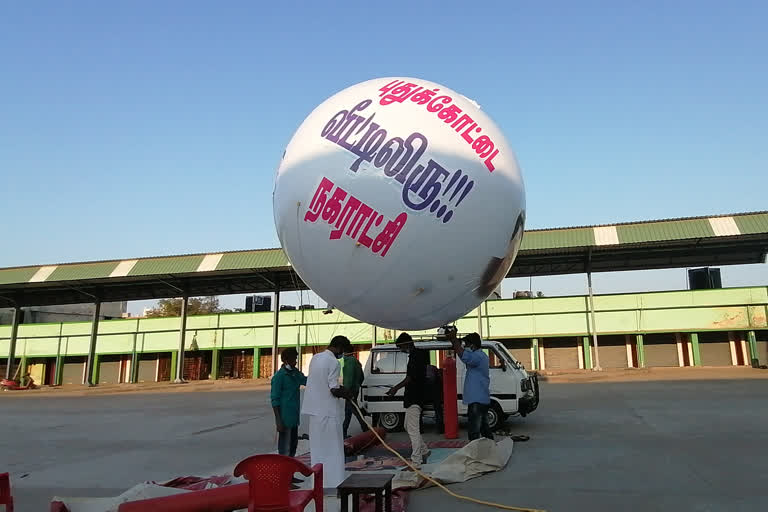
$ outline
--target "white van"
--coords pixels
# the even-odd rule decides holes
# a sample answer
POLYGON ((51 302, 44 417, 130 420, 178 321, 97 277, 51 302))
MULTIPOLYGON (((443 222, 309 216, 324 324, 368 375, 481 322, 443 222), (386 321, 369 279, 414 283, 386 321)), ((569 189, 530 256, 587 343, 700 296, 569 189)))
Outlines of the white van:
MULTIPOLYGON (((488 353, 490 361, 490 385, 491 405, 488 411, 490 428, 495 429, 505 421, 508 416, 517 414, 525 416, 537 408, 539 401, 538 375, 528 374, 523 365, 516 360, 502 343, 484 340, 481 347, 488 353)), ((402 430, 404 422, 403 391, 402 389, 393 397, 386 396, 386 392, 405 377, 408 358, 408 354, 401 351, 393 344, 373 346, 364 369, 365 378, 361 391, 361 403, 368 415, 373 415, 373 425, 378 425, 390 431, 402 430)), ((467 406, 462 403, 463 384, 466 371, 464 364, 457 357, 457 389, 458 415, 467 416, 467 406)), ((432 352, 453 350, 449 341, 419 341, 414 339, 416 348, 422 349, 432 352)), ((424 409, 431 410, 428 404, 424 409)))

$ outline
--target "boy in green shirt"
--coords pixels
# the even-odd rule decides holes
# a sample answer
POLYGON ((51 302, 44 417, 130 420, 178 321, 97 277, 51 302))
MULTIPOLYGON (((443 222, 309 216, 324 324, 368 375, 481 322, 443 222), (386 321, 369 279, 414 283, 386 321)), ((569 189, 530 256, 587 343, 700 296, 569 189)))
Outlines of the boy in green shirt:
POLYGON ((282 351, 281 358, 283 365, 271 380, 271 402, 275 416, 276 427, 278 434, 278 454, 295 457, 298 440, 298 430, 300 411, 300 387, 307 384, 307 378, 296 366, 298 354, 295 348, 291 347, 282 351))
POLYGON ((357 403, 357 399, 364 377, 362 366, 355 356, 351 343, 347 343, 343 359, 343 388, 350 391, 353 398, 345 402, 345 418, 343 424, 343 434, 345 439, 349 437, 348 430, 351 420, 353 413, 360 424, 362 431, 365 432, 369 430, 360 414, 350 401, 357 403))

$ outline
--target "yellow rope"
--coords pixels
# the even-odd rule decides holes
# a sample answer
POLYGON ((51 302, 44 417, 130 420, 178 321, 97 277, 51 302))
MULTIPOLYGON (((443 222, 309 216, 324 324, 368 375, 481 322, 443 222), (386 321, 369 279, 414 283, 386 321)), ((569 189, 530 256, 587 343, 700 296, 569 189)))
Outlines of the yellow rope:
POLYGON ((471 497, 460 495, 448 489, 443 485, 429 476, 423 473, 416 468, 406 459, 395 450, 388 445, 378 433, 373 426, 369 423, 360 409, 354 401, 350 401, 355 408, 359 412, 360 416, 368 427, 378 439, 384 447, 395 455, 409 467, 413 471, 418 475, 432 483, 454 498, 487 506, 505 510, 512 510, 522 512, 547 512, 544 510, 518 507, 476 499, 471 497))

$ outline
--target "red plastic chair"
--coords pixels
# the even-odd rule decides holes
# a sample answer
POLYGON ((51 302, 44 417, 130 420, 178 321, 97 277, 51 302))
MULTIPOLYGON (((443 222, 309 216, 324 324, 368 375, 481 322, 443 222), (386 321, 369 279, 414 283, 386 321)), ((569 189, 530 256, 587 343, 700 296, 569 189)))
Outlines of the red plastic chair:
POLYGON ((251 456, 239 462, 234 470, 234 477, 244 476, 249 481, 249 499, 248 512, 270 512, 279 511, 302 512, 311 501, 315 500, 315 511, 323 512, 323 471, 322 464, 317 464, 310 468, 293 457, 271 454, 251 456), (313 490, 291 490, 292 480, 296 472, 308 477, 314 475, 313 490))
POLYGON ((2 473, 0 476, 0 505, 5 505, 6 512, 14 512, 13 498, 11 494, 10 482, 10 478, 8 473, 2 473))

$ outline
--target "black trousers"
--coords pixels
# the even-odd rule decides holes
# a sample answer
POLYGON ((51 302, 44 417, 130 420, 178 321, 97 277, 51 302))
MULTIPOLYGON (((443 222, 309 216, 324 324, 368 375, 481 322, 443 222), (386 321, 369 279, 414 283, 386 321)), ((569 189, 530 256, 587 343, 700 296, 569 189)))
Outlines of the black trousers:
POLYGON ((296 426, 291 428, 287 428, 282 432, 278 432, 278 454, 287 456, 295 457, 298 443, 298 427, 296 426))
POLYGON ((468 420, 469 440, 471 441, 477 439, 482 436, 489 439, 494 439, 494 437, 489 426, 487 414, 489 408, 488 404, 473 403, 468 405, 468 420))
POLYGON ((363 432, 365 432, 369 430, 362 417, 355 407, 348 401, 345 401, 345 418, 343 424, 343 434, 346 439, 348 433, 348 429, 351 422, 352 414, 356 417, 360 425, 363 432))

